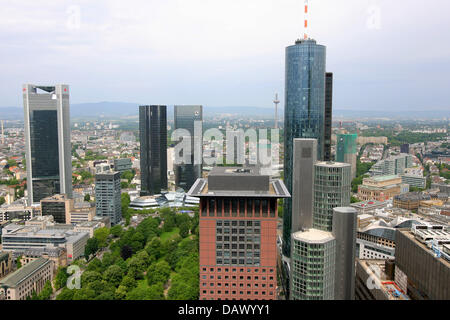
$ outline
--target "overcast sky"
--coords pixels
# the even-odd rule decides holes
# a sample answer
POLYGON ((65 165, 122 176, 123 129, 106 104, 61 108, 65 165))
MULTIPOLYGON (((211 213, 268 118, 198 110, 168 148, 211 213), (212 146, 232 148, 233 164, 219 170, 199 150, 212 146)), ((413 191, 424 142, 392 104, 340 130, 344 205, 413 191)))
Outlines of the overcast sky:
MULTIPOLYGON (((303 0, 72 0, 2 0, 0 11, 0 106, 22 106, 21 87, 23 83, 47 84, 64 83, 71 85, 71 103, 114 101, 156 104, 202 104, 206 106, 253 106, 270 107, 276 91, 284 101, 284 48, 303 35, 303 0)), ((327 70, 335 73, 334 109, 424 110, 429 109, 450 110, 450 0, 310 0, 310 36, 327 47, 327 70)))

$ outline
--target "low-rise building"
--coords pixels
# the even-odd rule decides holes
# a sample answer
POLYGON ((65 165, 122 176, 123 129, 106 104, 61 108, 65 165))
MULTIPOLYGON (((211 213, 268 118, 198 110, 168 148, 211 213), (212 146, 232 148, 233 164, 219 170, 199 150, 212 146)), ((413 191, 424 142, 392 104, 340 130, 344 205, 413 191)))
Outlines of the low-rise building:
POLYGON ((409 191, 409 186, 402 184, 402 179, 397 175, 391 175, 387 176, 379 176, 368 178, 363 179, 363 184, 358 186, 358 192, 357 197, 361 200, 366 201, 370 200, 385 201, 395 196, 409 191))
POLYGON ((412 192, 410 193, 403 194, 399 195, 396 195, 393 199, 393 206, 395 207, 404 209, 409 210, 417 210, 419 207, 421 202, 425 200, 431 200, 431 196, 430 195, 419 192, 412 192))
POLYGON ((386 208, 389 202, 385 201, 367 200, 369 201, 364 201, 350 204, 350 207, 352 207, 356 209, 359 215, 374 211, 375 209, 379 209, 386 208))
POLYGON ((43 258, 39 258, 22 267, 9 275, 0 281, 0 296, 4 296, 4 300, 24 300, 35 292, 37 295, 41 292, 47 281, 52 281, 53 277, 53 261, 43 258))
POLYGON ((15 251, 12 258, 16 259, 20 256, 20 261, 23 266, 31 262, 40 258, 44 258, 53 261, 54 273, 60 267, 64 267, 68 265, 67 260, 67 253, 65 248, 57 247, 47 247, 43 248, 32 248, 27 250, 21 251, 15 251))
POLYGON ((70 263, 84 254, 84 249, 90 234, 82 232, 76 232, 73 230, 73 226, 47 226, 46 229, 41 229, 36 226, 24 226, 15 224, 11 224, 3 229, 2 239, 3 249, 15 252, 16 251, 25 251, 34 248, 61 247, 66 249, 68 263, 70 263))

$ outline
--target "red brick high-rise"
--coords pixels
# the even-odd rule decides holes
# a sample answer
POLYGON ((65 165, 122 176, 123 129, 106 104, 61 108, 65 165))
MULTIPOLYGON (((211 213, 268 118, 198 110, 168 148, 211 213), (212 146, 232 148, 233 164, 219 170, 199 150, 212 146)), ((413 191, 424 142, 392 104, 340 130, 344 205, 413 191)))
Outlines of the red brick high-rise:
POLYGON ((277 236, 278 199, 290 197, 289 193, 281 180, 271 180, 268 175, 261 175, 258 167, 233 168, 229 167, 215 167, 206 179, 198 179, 187 194, 200 199, 200 300, 273 300, 277 298, 277 277, 276 272, 277 250, 276 244, 277 236))

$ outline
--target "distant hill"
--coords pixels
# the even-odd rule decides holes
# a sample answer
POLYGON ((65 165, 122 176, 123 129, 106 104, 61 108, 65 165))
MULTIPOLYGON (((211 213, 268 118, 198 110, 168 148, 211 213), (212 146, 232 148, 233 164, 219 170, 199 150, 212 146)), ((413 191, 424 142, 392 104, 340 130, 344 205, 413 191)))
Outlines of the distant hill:
MULTIPOLYGON (((138 116, 138 111, 139 103, 117 102, 100 102, 94 103, 71 104, 71 119, 84 118, 114 118, 131 116, 135 117, 138 116)), ((376 110, 340 110, 338 109, 333 111, 333 118, 358 119, 367 118, 412 119, 437 119, 450 118, 450 110, 436 110, 416 111, 412 110, 408 111, 398 110, 394 111, 376 110)), ((204 117, 210 117, 216 115, 232 115, 256 118, 269 118, 274 116, 274 108, 243 106, 240 107, 236 106, 231 107, 221 106, 204 106, 204 117)), ((9 120, 23 120, 23 109, 16 107, 0 107, 0 119, 9 120)), ((173 106, 168 105, 168 118, 173 120, 173 106)), ((281 120, 284 113, 284 109, 280 107, 278 112, 281 120)))

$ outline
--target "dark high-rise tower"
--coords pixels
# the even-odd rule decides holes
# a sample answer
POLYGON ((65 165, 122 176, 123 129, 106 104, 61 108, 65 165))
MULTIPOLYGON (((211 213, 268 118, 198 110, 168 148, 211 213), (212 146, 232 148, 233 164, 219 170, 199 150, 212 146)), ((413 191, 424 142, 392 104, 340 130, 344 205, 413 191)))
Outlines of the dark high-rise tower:
POLYGON ((324 141, 324 154, 323 161, 331 161, 331 147, 332 125, 332 105, 333 83, 333 73, 328 72, 326 73, 325 92, 325 118, 324 141))
POLYGON ((203 108, 199 104, 198 106, 174 106, 174 110, 175 130, 180 129, 184 129, 190 135, 191 149, 190 163, 174 164, 175 180, 176 186, 182 188, 186 191, 189 190, 197 179, 202 177, 202 164, 195 164, 194 155, 199 152, 200 154, 199 159, 202 159, 201 152, 202 154, 202 130, 203 108), (196 133, 194 129, 196 121, 200 124, 200 131, 196 133), (198 150, 195 149, 196 145, 198 150))
POLYGON ((68 85, 40 86, 29 84, 24 84, 23 89, 25 137, 27 172, 27 188, 29 203, 36 203, 45 198, 57 194, 66 194, 70 199, 72 196, 72 174, 70 128, 69 93, 68 85))
POLYGON ((168 186, 167 177, 167 106, 139 106, 139 113, 140 149, 141 190, 141 196, 159 194, 162 190, 166 190, 168 186))
MULTIPOLYGON (((293 138, 310 138, 317 139, 317 160, 323 159, 324 150, 325 112, 325 81, 326 59, 326 50, 325 46, 317 45, 315 40, 309 39, 304 40, 297 40, 295 44, 286 48, 285 102, 284 139, 285 147, 284 170, 284 180, 289 192, 292 193, 293 144, 293 138)), ((292 203, 291 199, 285 199, 283 214, 283 254, 288 257, 290 256, 290 245, 292 229, 292 203)))

